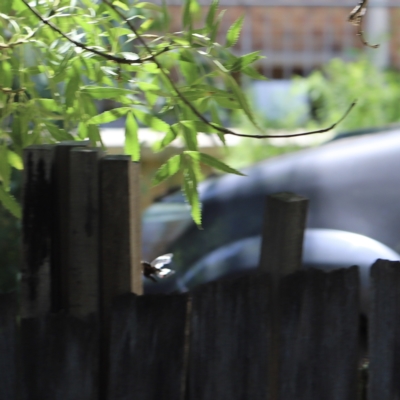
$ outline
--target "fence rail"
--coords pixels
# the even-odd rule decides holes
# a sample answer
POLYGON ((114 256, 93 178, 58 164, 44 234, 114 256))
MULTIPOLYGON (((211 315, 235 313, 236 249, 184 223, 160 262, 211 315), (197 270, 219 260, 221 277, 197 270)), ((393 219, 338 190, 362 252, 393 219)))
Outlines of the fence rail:
MULTIPOLYGON (((366 386, 360 378, 359 280, 357 266, 327 273, 315 270, 299 270, 307 202, 304 198, 288 193, 270 196, 267 200, 260 269, 254 273, 204 285, 187 294, 140 296, 142 273, 138 260, 138 166, 124 156, 108 157, 82 143, 38 146, 25 149, 24 210, 24 264, 20 294, 0 295, 0 400, 116 400, 123 399, 202 400, 277 399, 282 400, 359 399, 366 386)), ((392 400, 399 397, 398 362, 400 355, 400 263, 378 260, 372 268, 368 399, 373 400, 392 400)))

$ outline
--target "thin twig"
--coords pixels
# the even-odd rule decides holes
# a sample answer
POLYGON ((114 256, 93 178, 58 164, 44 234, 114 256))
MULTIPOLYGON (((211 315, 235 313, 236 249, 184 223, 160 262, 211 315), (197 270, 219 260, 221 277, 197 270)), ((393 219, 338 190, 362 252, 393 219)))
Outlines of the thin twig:
POLYGON ((345 119, 352 109, 356 104, 356 101, 353 102, 349 107, 342 117, 336 122, 327 128, 319 130, 305 132, 299 133, 280 135, 255 135, 241 134, 231 131, 227 129, 225 134, 229 134, 240 137, 253 138, 259 139, 270 138, 288 138, 295 137, 304 136, 321 133, 325 133, 333 129, 340 123, 345 119))
POLYGON ((360 39, 364 46, 366 46, 372 48, 378 48, 380 44, 373 45, 369 44, 367 40, 366 40, 364 36, 364 32, 362 28, 363 19, 366 13, 367 8, 368 0, 362 0, 350 13, 348 19, 349 22, 358 27, 358 31, 357 31, 356 35, 360 37, 360 39))
MULTIPOLYGON (((344 115, 335 123, 329 127, 324 129, 296 134, 280 135, 251 135, 241 134, 215 124, 207 120, 193 105, 182 93, 170 77, 165 71, 163 67, 157 59, 156 55, 152 54, 153 60, 156 65, 169 82, 172 88, 185 104, 200 120, 220 133, 241 137, 246 137, 259 139, 272 138, 285 138, 310 135, 312 134, 323 133, 327 132, 335 128, 349 113, 355 105, 356 101, 352 103, 344 115)), ((103 2, 116 12, 124 21, 129 27, 146 50, 151 54, 151 50, 146 42, 138 32, 135 26, 111 3, 107 0, 103 0, 103 2)))

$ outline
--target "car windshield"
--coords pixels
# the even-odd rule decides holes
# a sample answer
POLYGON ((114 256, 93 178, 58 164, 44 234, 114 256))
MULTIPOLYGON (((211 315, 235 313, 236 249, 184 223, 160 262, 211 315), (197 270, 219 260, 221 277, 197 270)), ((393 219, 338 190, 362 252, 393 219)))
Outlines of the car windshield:
POLYGON ((192 222, 189 205, 185 203, 167 203, 162 202, 155 203, 145 210, 143 217, 143 234, 144 242, 142 246, 143 258, 150 261, 164 253, 171 243, 177 239, 182 233, 192 222))

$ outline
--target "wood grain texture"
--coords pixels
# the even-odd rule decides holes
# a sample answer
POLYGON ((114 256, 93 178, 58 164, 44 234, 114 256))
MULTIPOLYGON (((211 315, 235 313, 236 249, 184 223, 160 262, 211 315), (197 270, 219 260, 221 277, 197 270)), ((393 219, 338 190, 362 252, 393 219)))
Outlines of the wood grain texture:
POLYGON ((138 187, 134 186, 134 174, 140 174, 136 164, 132 163, 129 156, 106 156, 100 160, 100 222, 100 257, 102 296, 102 307, 106 315, 108 315, 113 297, 132 292, 142 294, 142 269, 140 261, 140 254, 135 254, 134 250, 140 247, 135 241, 140 241, 140 235, 133 233, 137 231, 138 217, 132 218, 138 212, 134 197, 137 196, 138 187))
POLYGON ((279 400, 308 400, 312 399, 337 400, 353 400, 357 398, 358 331, 359 305, 358 271, 356 266, 349 269, 338 270, 330 273, 313 270, 300 271, 283 279, 280 289, 281 317, 280 364, 279 400))
POLYGON ((15 292, 10 294, 0 294, 0 400, 17 400, 17 369, 17 328, 16 324, 17 306, 17 300, 15 292))
POLYGON ((113 309, 110 354, 110 378, 108 394, 108 400, 136 399, 141 400, 151 400, 155 399, 172 400, 182 399, 181 392, 181 384, 184 361, 184 338, 187 297, 183 295, 155 296, 137 296, 130 294, 116 298, 113 309))
POLYGON ((192 299, 191 332, 188 385, 188 400, 241 400, 246 399, 263 400, 267 398, 268 377, 267 372, 269 307, 268 296, 264 295, 270 289, 270 282, 267 275, 257 273, 244 277, 208 284, 194 291, 192 299))
POLYGON ((39 318, 21 320, 21 350, 20 398, 24 400, 97 400, 98 392, 98 364, 97 351, 98 347, 97 336, 97 324, 93 318, 85 321, 62 314, 39 318))
POLYGON ((99 285, 99 200, 98 196, 99 190, 99 159, 102 153, 97 149, 78 149, 71 149, 70 156, 69 188, 70 186, 69 207, 70 213, 68 229, 69 233, 68 239, 69 243, 68 250, 68 306, 69 314, 78 317, 85 317, 93 313, 98 314, 100 302, 99 285))
POLYGON ((51 288, 50 267, 52 247, 53 198, 52 175, 52 166, 54 154, 54 146, 46 145, 40 146, 31 146, 25 149, 23 155, 24 166, 23 183, 23 212, 22 227, 23 249, 23 261, 21 269, 21 317, 31 317, 43 315, 51 310, 51 288))
POLYGON ((369 372, 369 400, 391 400, 400 398, 400 262, 394 262, 383 260, 379 260, 372 266, 371 273, 371 291, 369 347, 369 355, 370 359, 369 372))

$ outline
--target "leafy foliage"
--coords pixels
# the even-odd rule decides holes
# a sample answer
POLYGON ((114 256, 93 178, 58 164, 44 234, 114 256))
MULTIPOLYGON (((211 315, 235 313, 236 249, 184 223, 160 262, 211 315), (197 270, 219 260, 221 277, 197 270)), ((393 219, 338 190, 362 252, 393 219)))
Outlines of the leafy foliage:
POLYGON ((169 160, 156 175, 156 183, 180 171, 184 177, 183 191, 192 208, 195 221, 200 225, 200 207, 197 190, 201 162, 226 172, 236 172, 221 162, 198 152, 197 133, 216 134, 222 142, 228 130, 221 125, 221 109, 241 109, 255 126, 255 120, 247 101, 231 73, 242 72, 253 77, 260 77, 250 65, 261 57, 256 53, 238 57, 229 50, 237 41, 244 20, 240 17, 227 31, 225 45, 219 45, 215 40, 223 13, 218 10, 218 0, 213 1, 205 18, 204 26, 198 27, 199 5, 197 0, 185 0, 182 10, 182 31, 170 33, 167 29, 170 18, 166 7, 135 0, 66 0, 29 2, 25 0, 4 1, 0 7, 0 202, 17 217, 21 213, 19 206, 10 193, 10 175, 12 168, 20 168, 23 148, 36 143, 89 139, 93 146, 101 145, 100 125, 125 117, 125 150, 135 161, 140 159, 138 128, 140 124, 165 133, 165 137, 155 145, 155 150, 162 150, 179 136, 185 144, 182 155, 169 160), (109 99, 115 102, 115 109, 99 113, 99 100, 109 99))
POLYGON ((318 126, 329 123, 339 117, 338 109, 354 99, 358 99, 357 106, 341 125, 341 130, 347 130, 382 126, 387 124, 400 122, 400 77, 399 72, 390 71, 386 72, 380 70, 364 58, 354 62, 347 63, 339 59, 335 59, 325 66, 322 71, 315 71, 307 78, 299 78, 299 89, 307 91, 310 99, 311 107, 309 127, 318 126))

